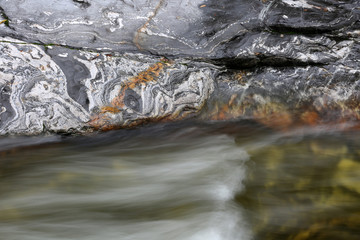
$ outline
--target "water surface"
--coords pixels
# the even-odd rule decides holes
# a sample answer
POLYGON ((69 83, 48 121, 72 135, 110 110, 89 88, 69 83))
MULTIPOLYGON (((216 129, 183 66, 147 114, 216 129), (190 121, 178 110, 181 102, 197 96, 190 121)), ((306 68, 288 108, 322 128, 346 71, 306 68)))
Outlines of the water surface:
POLYGON ((140 239, 202 239, 358 239, 360 226, 360 139, 358 132, 343 132, 327 126, 278 132, 251 122, 242 122, 198 124, 190 123, 156 125, 130 130, 122 130, 96 135, 72 137, 56 136, 0 138, 0 225, 1 239, 140 239))

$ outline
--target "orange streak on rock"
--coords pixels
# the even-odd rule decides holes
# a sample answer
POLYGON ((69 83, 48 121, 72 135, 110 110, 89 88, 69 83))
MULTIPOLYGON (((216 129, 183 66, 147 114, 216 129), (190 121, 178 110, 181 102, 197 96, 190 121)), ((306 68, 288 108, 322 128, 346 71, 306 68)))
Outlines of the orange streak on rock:
POLYGON ((124 107, 124 101, 125 93, 126 89, 134 89, 135 87, 141 85, 139 84, 145 85, 150 82, 155 82, 159 76, 161 72, 163 72, 164 68, 169 65, 172 64, 172 61, 163 58, 161 61, 154 64, 144 71, 140 72, 137 76, 131 78, 123 84, 119 93, 111 102, 111 106, 120 108, 124 107))
POLYGON ((134 43, 139 50, 141 50, 143 49, 139 42, 140 42, 140 33, 144 31, 145 31, 146 27, 147 28, 151 21, 157 14, 162 6, 164 2, 164 0, 159 0, 158 4, 157 5, 154 10, 148 18, 146 22, 138 29, 133 40, 134 43))
POLYGON ((133 89, 140 85, 145 85, 151 82, 155 82, 159 77, 162 72, 164 72, 165 67, 174 63, 170 60, 164 58, 160 60, 162 61, 156 63, 152 65, 147 69, 139 73, 138 75, 131 78, 121 84, 121 88, 117 96, 113 98, 108 106, 103 106, 100 112, 91 118, 89 122, 90 126, 96 129, 106 130, 110 130, 116 128, 113 123, 112 124, 110 120, 109 114, 115 114, 121 112, 121 109, 125 107, 124 101, 126 89, 133 89))
POLYGON ((307 111, 303 113, 302 112, 301 118, 302 122, 308 125, 312 125, 313 126, 319 123, 320 122, 320 118, 318 114, 319 113, 317 113, 313 111, 307 111))

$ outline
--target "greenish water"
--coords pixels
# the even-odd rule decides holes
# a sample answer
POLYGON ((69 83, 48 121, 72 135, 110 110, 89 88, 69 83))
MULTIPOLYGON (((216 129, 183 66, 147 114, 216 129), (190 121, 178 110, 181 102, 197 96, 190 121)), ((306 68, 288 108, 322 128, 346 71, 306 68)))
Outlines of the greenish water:
POLYGON ((151 126, 132 130, 123 130, 84 137, 63 137, 59 136, 6 138, 0 140, 0 239, 35 239, 133 239, 137 240, 148 239, 207 239, 211 240, 256 239, 360 239, 360 132, 337 131, 334 127, 321 127, 280 132, 273 131, 250 122, 234 122, 223 124, 201 124, 189 123, 151 126))

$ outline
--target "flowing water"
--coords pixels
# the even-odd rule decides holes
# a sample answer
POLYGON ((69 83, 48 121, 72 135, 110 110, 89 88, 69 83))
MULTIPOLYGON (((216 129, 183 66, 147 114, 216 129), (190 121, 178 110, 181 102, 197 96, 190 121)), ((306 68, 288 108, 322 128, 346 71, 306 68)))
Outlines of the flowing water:
POLYGON ((122 239, 147 240, 192 239, 196 240, 271 239, 359 239, 360 231, 360 132, 340 131, 333 127, 306 128, 280 132, 271 130, 251 122, 242 122, 202 124, 190 123, 155 125, 131 130, 121 130, 90 136, 55 136, 4 138, 0 139, 0 239, 9 240, 90 239, 103 240, 122 239))

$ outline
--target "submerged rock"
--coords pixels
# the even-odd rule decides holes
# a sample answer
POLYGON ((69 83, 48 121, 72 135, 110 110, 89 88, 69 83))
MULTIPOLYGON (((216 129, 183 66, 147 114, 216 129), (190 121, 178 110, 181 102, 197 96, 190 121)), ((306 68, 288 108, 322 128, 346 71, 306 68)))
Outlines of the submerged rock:
POLYGON ((358 173, 360 165, 356 151, 359 146, 352 134, 316 134, 312 131, 309 135, 292 138, 289 133, 279 134, 277 140, 273 140, 274 134, 264 142, 260 140, 266 139, 267 135, 250 140, 253 144, 239 144, 249 150, 250 159, 247 163, 248 169, 248 176, 244 182, 246 187, 244 192, 237 195, 236 199, 244 208, 257 239, 329 239, 333 238, 340 239, 344 236, 348 239, 357 239, 359 234, 358 228, 360 221, 358 204, 359 200, 359 180, 358 173))
POLYGON ((156 1, 131 0, 81 1, 69 0, 58 2, 39 1, 1 0, 0 5, 1 21, 0 28, 0 134, 38 134, 44 132, 79 132, 127 127, 150 121, 171 121, 193 117, 200 120, 228 120, 242 118, 250 118, 271 127, 285 129, 291 126, 340 123, 356 124, 360 118, 359 94, 360 22, 360 6, 357 0, 343 2, 335 1, 295 1, 289 0, 275 1, 256 1, 252 0, 230 1, 201 0, 187 1, 160 0, 156 1))

